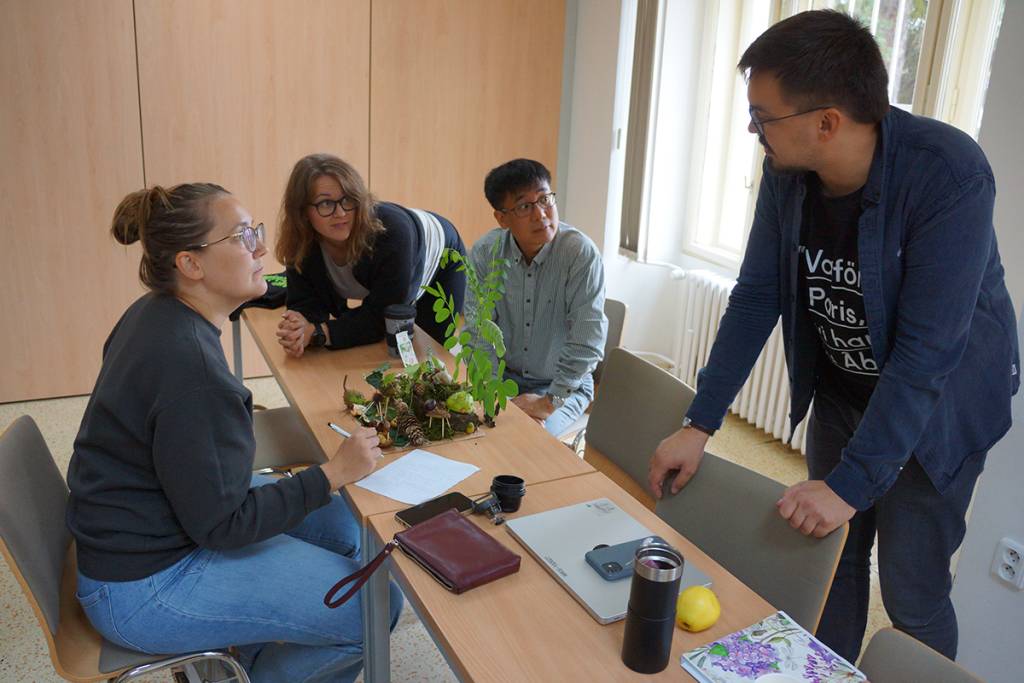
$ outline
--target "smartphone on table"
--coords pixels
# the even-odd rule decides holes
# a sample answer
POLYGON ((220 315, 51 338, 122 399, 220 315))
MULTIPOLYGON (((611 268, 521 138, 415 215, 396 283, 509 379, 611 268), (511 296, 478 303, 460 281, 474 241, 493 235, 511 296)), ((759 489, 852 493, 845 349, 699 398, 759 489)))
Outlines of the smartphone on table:
POLYGON ((667 544, 661 537, 652 535, 609 546, 598 547, 586 553, 585 558, 589 565, 606 580, 613 581, 631 577, 633 573, 633 567, 636 550, 642 546, 654 543, 667 544))
POLYGON ((410 527, 427 520, 448 510, 454 509, 461 513, 472 510, 473 504, 471 499, 459 492, 452 492, 411 507, 396 512, 395 518, 406 527, 410 527))

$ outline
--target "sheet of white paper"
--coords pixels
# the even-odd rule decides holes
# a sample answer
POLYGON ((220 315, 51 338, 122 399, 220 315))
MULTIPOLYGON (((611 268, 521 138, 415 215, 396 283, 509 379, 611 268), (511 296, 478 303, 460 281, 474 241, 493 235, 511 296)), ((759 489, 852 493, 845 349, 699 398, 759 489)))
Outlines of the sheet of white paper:
POLYGON ((420 449, 415 449, 356 483, 357 486, 408 504, 417 504, 439 496, 480 469, 476 466, 442 457, 420 449))

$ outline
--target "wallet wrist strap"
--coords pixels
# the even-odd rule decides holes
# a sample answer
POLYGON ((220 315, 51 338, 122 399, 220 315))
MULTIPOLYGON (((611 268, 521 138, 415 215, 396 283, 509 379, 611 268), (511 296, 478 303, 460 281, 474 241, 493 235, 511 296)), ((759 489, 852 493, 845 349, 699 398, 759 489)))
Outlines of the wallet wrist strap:
POLYGON ((372 561, 362 568, 338 581, 327 593, 324 598, 324 604, 329 608, 335 608, 347 602, 366 582, 398 545, 397 541, 393 540, 385 545, 372 561), (348 584, 354 581, 355 582, 341 598, 333 600, 334 596, 348 584))

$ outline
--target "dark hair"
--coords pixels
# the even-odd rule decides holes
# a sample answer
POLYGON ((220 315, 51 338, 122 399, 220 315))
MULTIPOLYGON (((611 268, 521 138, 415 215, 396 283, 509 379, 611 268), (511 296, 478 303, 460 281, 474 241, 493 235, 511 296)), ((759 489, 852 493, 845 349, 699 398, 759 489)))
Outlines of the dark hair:
POLYGON ((306 155, 294 165, 285 190, 280 213, 278 237, 274 254, 281 264, 301 270, 301 264, 319 237, 306 216, 306 209, 313 198, 314 184, 319 177, 326 176, 334 178, 339 184, 344 194, 356 200, 358 204, 352 225, 352 231, 344 246, 345 263, 352 263, 371 252, 376 235, 384 231, 384 227, 375 212, 376 199, 368 190, 362 178, 353 166, 336 156, 325 153, 306 155))
POLYGON ((152 291, 173 295, 177 288, 175 256, 189 246, 202 242, 214 225, 208 209, 211 200, 217 196, 230 194, 221 186, 210 183, 190 183, 175 186, 169 189, 157 186, 132 192, 123 199, 115 210, 110 231, 115 240, 125 246, 141 240, 143 250, 138 273, 141 282, 152 291))
POLYGON ((826 105, 836 106, 858 123, 879 123, 889 110, 887 73, 878 45, 868 29, 846 14, 832 10, 815 10, 797 14, 772 26, 759 36, 744 52, 738 64, 739 72, 758 71, 773 72, 787 101, 801 108, 826 105))
POLYGON ((508 195, 527 188, 532 188, 543 181, 550 185, 551 177, 547 168, 539 162, 523 158, 519 158, 505 163, 491 170, 484 181, 484 193, 488 201, 495 210, 503 209, 502 203, 508 195))

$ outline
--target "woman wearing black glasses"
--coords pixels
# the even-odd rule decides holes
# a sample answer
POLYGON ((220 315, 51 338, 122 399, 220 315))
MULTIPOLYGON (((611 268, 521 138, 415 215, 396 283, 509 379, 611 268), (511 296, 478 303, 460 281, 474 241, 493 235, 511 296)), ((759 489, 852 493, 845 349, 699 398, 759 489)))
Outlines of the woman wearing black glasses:
POLYGON ((280 232, 274 255, 288 270, 287 312, 279 325, 278 338, 287 353, 298 358, 308 345, 340 349, 377 342, 385 337, 384 308, 395 303, 415 306, 415 322, 435 339, 442 343, 447 322, 435 322, 432 296, 423 296, 423 286, 440 284, 461 312, 465 293, 465 275, 450 264, 445 269, 439 266, 442 250, 449 247, 465 255, 465 247, 453 224, 438 214, 375 200, 357 171, 344 160, 330 154, 313 154, 299 160, 293 168, 282 204, 280 232), (347 300, 363 300, 360 307, 349 309, 347 300))
MULTIPOLYGON (((236 646, 253 682, 354 680, 362 665, 362 625, 359 601, 354 600, 333 611, 323 608, 322 598, 337 576, 348 575, 360 566, 360 526, 335 490, 372 472, 380 453, 376 433, 368 427, 356 430, 327 463, 278 480, 252 475, 254 444, 251 393, 229 371, 219 334, 230 313, 242 303, 263 294, 263 230, 236 199, 216 184, 186 184, 167 189, 158 187, 129 194, 116 210, 111 233, 121 244, 142 243, 140 279, 151 290, 128 308, 104 345, 102 367, 80 427, 67 477, 70 490, 66 521, 77 543, 79 601, 95 628, 109 640, 124 647, 150 653, 188 652, 236 646)), ((392 628, 400 610, 401 593, 391 586, 392 628)))

